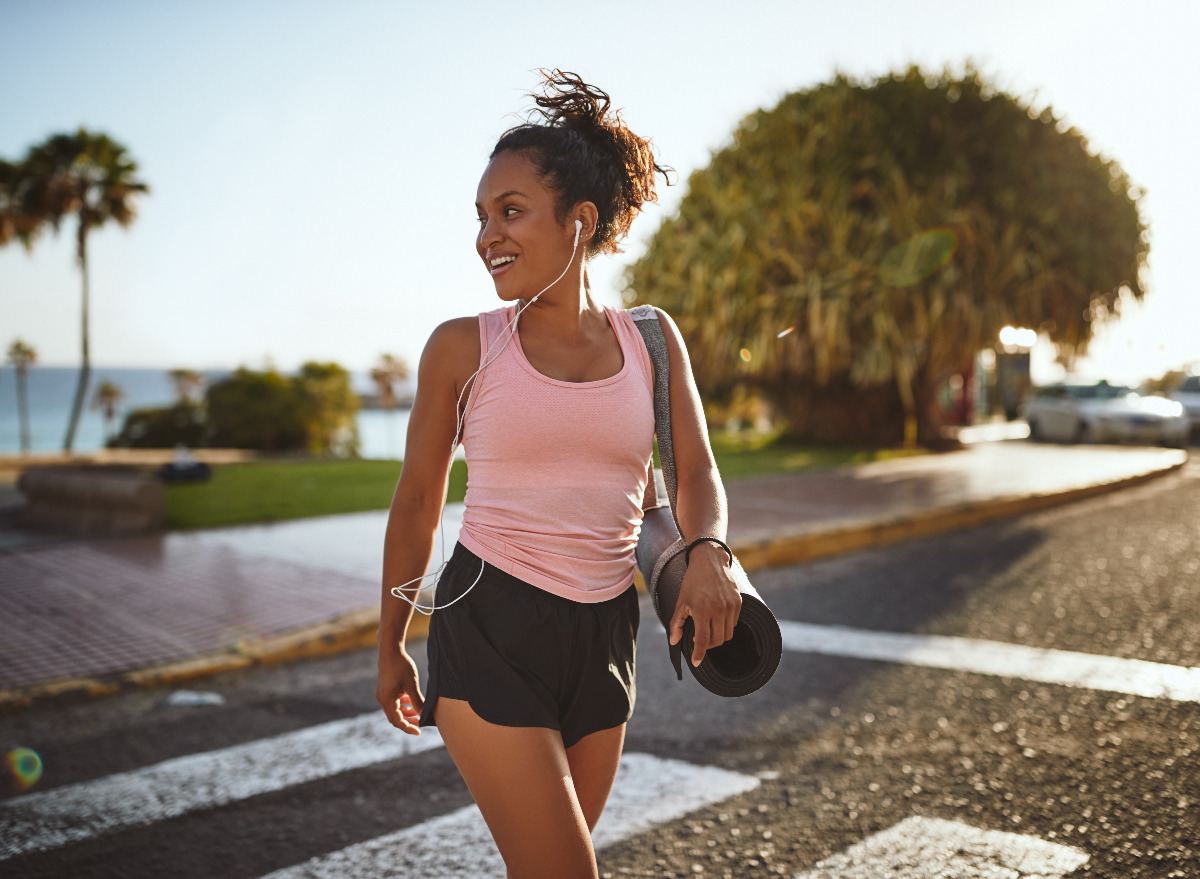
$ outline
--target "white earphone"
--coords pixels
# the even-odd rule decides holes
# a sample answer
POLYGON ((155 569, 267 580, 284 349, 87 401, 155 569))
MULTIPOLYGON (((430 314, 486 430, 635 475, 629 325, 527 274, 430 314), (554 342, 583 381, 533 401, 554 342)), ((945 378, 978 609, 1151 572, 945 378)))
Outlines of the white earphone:
MULTIPOLYGON (((517 310, 513 318, 505 329, 508 333, 507 339, 494 357, 488 358, 499 337, 491 343, 482 358, 484 362, 466 382, 456 402, 456 430, 451 451, 452 459, 460 443, 465 420, 465 415, 475 389, 475 379, 483 369, 499 357, 515 334, 517 323, 522 312, 566 275, 574 261, 583 227, 582 220, 576 219, 572 254, 567 266, 557 278, 517 310), (465 407, 461 397, 469 384, 470 388, 465 407)), ((419 613, 431 615, 434 610, 446 608, 465 597, 480 580, 486 567, 485 561, 476 579, 460 596, 441 606, 423 606, 403 594, 402 590, 413 583, 432 578, 437 581, 448 562, 445 556, 444 511, 445 499, 439 524, 442 532, 442 544, 443 561, 436 571, 413 579, 390 590, 391 594, 406 601, 419 613)), ((448 492, 449 473, 447 475, 447 485, 444 491, 444 499, 448 492)))

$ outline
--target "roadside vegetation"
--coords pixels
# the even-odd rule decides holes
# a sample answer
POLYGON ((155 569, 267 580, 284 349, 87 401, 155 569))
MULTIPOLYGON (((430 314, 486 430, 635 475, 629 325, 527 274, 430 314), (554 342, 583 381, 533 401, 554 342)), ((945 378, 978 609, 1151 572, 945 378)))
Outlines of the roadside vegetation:
MULTIPOLYGON (((168 527, 175 529, 204 528, 384 509, 389 506, 403 463, 399 461, 359 460, 288 460, 215 466, 211 480, 200 484, 173 484, 166 486, 166 515, 168 527)), ((728 480, 751 476, 813 471, 923 453, 911 450, 833 447, 808 445, 760 436, 729 434, 721 430, 712 434, 713 449, 722 476, 728 480)), ((451 469, 449 501, 462 501, 465 495, 467 472, 465 462, 458 460, 451 469)))

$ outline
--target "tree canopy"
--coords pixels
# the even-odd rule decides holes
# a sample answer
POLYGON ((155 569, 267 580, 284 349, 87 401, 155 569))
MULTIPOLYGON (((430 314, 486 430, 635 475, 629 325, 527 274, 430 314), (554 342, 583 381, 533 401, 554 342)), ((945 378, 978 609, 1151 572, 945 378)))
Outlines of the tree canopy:
POLYGON ((944 376, 964 371, 978 350, 995 344, 1001 326, 1029 326, 1049 336, 1068 358, 1083 352, 1097 323, 1118 312, 1122 292, 1140 299, 1149 239, 1138 208, 1142 195, 1116 163, 1091 151, 1085 138, 1053 113, 991 87, 977 72, 932 75, 915 68, 864 83, 844 77, 785 97, 776 107, 749 115, 706 167, 693 174, 677 214, 665 221, 626 276, 628 300, 659 305, 675 318, 687 342, 700 390, 711 400, 727 399, 735 390, 759 392, 788 420, 793 436, 826 441, 895 442, 918 425, 922 442, 936 442, 941 428, 933 393, 944 376))

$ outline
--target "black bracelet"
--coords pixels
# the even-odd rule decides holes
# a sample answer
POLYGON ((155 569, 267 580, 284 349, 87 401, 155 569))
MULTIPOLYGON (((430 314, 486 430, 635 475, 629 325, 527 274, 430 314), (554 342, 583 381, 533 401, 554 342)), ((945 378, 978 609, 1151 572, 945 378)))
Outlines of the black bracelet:
POLYGON ((735 556, 728 545, 723 541, 718 538, 709 536, 697 538, 697 539, 688 544, 685 551, 685 566, 689 563, 690 553, 694 547, 703 542, 711 542, 717 544, 726 551, 729 556, 729 563, 731 567, 735 556))

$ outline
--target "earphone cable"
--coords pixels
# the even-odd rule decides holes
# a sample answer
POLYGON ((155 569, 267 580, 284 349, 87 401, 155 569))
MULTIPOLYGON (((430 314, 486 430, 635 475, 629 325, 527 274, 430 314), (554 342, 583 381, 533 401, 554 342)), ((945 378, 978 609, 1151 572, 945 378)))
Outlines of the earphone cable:
MULTIPOLYGON (((487 359, 492 349, 501 340, 498 335, 480 359, 485 360, 466 382, 456 401, 456 432, 452 443, 451 458, 451 470, 454 456, 460 444, 466 416, 476 385, 475 379, 484 369, 498 358, 515 335, 518 320, 524 310, 534 303, 539 297, 564 278, 574 261, 582 228, 581 221, 575 220, 576 229, 571 257, 563 271, 554 281, 516 310, 513 318, 502 333, 508 332, 508 336, 500 350, 491 359, 487 359), (462 405, 463 392, 467 394, 466 405, 462 405)), ((447 608, 463 598, 478 584, 486 567, 486 562, 482 562, 480 572, 473 583, 459 596, 443 605, 422 605, 413 599, 421 593, 419 586, 412 600, 401 591, 410 584, 433 578, 437 582, 448 563, 445 552, 444 510, 448 499, 450 469, 448 471, 443 496, 443 504, 439 520, 439 529, 441 537, 442 562, 436 570, 413 579, 391 589, 390 594, 409 603, 416 612, 429 616, 436 610, 447 608)))

